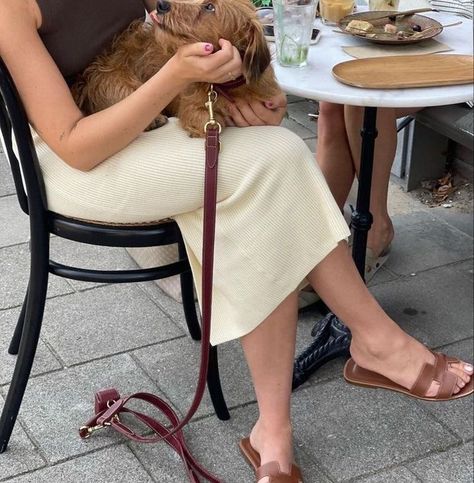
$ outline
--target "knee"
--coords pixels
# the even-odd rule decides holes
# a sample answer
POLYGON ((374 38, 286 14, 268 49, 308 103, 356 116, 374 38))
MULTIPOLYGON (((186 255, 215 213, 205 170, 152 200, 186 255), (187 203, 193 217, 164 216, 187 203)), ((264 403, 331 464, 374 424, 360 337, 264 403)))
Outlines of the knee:
POLYGON ((264 163, 272 172, 280 172, 298 168, 301 163, 314 162, 314 156, 307 145, 301 138, 291 131, 283 127, 275 128, 272 138, 267 139, 264 158, 266 159, 264 163))
POLYGON ((345 132, 344 105, 337 104, 326 102, 320 102, 319 107, 318 130, 318 136, 321 135, 324 137, 327 135, 333 137, 345 132))

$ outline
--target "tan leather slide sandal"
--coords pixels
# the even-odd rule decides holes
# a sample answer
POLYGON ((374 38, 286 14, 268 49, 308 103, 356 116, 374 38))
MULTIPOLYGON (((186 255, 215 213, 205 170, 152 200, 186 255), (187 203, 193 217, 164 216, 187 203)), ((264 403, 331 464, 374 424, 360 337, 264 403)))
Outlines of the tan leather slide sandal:
POLYGON ((296 465, 292 465, 291 474, 281 472, 278 462, 272 461, 262 465, 259 453, 253 448, 248 437, 242 439, 239 443, 239 447, 245 459, 253 468, 255 472, 257 482, 265 477, 269 478, 270 483, 303 483, 303 481, 300 469, 296 465))
POLYGON ((456 358, 449 357, 441 353, 433 353, 435 357, 435 365, 427 363, 423 366, 416 381, 410 390, 393 382, 389 379, 377 373, 362 368, 356 364, 352 358, 348 360, 344 368, 344 377, 346 381, 352 384, 368 388, 380 388, 399 392, 412 397, 428 401, 446 401, 458 399, 469 395, 473 393, 473 378, 456 394, 453 393, 458 379, 456 375, 449 371, 449 364, 461 362, 456 358), (429 388, 433 381, 439 382, 439 390, 436 396, 430 397, 425 396, 426 392, 429 388))

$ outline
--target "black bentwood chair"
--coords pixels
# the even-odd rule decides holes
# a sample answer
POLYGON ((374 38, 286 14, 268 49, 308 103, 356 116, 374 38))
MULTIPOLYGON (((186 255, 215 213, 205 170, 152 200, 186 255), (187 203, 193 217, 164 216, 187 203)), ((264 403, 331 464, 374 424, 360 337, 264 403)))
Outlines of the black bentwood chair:
MULTIPOLYGON (((29 283, 17 325, 9 349, 9 354, 18 354, 14 373, 0 420, 0 454, 6 450, 20 407, 33 363, 41 328, 46 296, 49 273, 62 277, 83 281, 113 283, 141 282, 164 278, 180 274, 184 312, 191 338, 199 341, 201 333, 194 302, 193 280, 180 231, 176 223, 170 220, 144 225, 103 225, 65 217, 48 211, 43 181, 27 118, 13 81, 4 63, 0 58, 0 127, 12 173, 20 206, 30 219, 30 248, 31 254, 29 283), (49 259, 49 247, 50 233, 77 242, 110 247, 143 247, 178 244, 180 260, 164 266, 146 269, 107 271, 85 269, 62 265, 49 259), (15 155, 12 142, 14 138, 18 148, 19 158, 15 155)), ((219 376, 216 346, 212 347, 209 366, 208 387, 216 414, 223 421, 230 417, 222 392, 219 376)))

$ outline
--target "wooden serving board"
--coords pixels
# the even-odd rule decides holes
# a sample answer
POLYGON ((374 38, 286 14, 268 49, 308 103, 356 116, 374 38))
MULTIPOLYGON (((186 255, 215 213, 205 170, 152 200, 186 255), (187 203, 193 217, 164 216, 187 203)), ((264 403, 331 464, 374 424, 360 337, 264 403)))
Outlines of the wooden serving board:
POLYGON ((391 89, 417 87, 424 87, 468 84, 474 82, 474 71, 473 56, 465 55, 433 54, 435 55, 417 55, 382 57, 359 59, 343 62, 334 66, 333 73, 336 79, 343 83, 353 86, 371 89, 391 89))

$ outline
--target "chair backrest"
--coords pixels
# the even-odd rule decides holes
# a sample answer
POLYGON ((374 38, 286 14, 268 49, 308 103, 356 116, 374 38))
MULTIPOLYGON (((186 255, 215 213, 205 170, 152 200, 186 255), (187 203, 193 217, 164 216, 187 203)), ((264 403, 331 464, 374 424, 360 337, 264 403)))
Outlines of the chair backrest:
POLYGON ((15 185, 19 203, 23 211, 31 216, 34 212, 42 218, 45 214, 47 205, 43 180, 27 117, 22 103, 12 78, 2 59, 0 57, 0 126, 1 138, 5 153, 9 162, 15 185))

